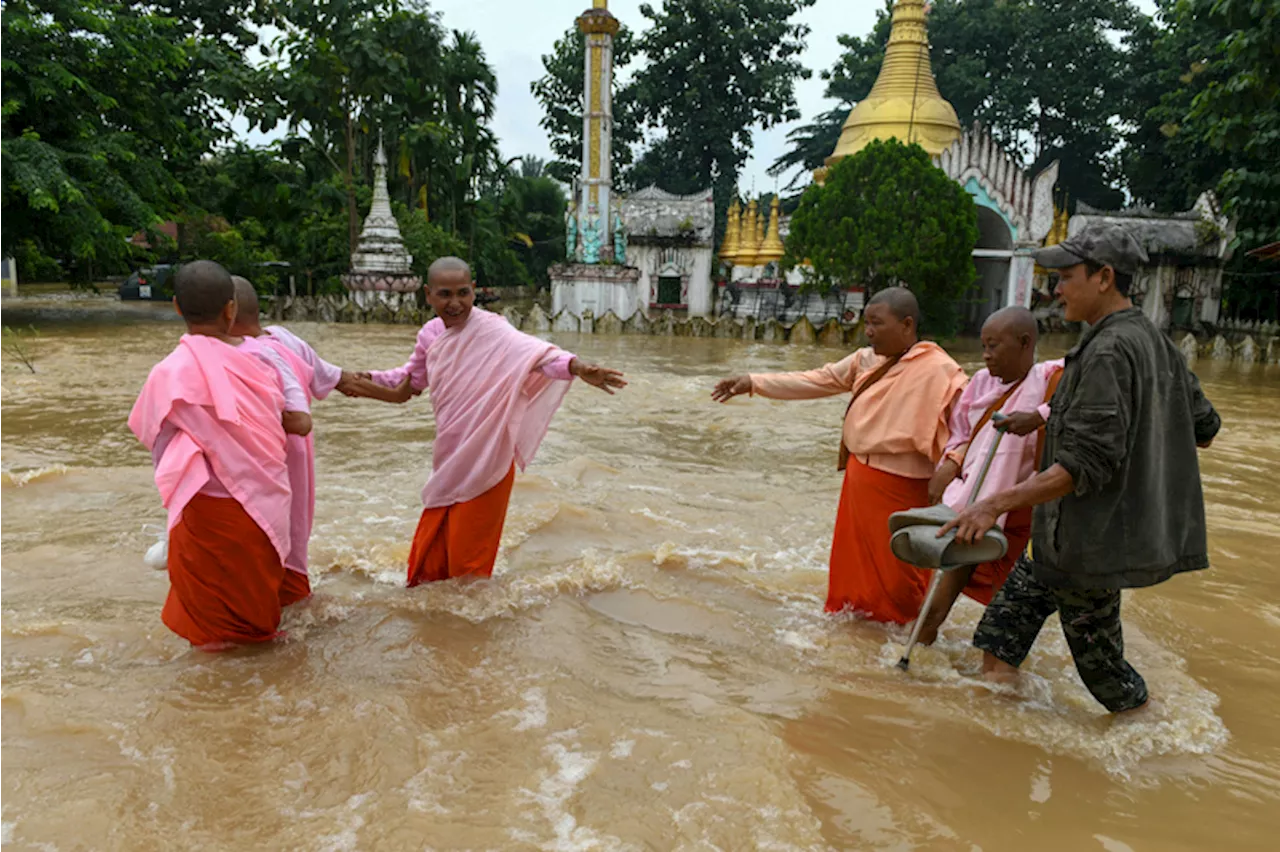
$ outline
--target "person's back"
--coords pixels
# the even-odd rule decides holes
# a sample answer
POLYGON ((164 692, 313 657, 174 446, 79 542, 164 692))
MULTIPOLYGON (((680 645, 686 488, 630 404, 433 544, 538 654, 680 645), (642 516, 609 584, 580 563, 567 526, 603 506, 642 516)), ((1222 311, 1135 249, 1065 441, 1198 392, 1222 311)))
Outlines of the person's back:
POLYGON ((228 333, 236 308, 233 283, 225 269, 207 260, 185 265, 175 279, 175 304, 189 328, 176 349, 152 370, 129 417, 129 426, 153 455, 156 484, 169 515, 168 573, 171 587, 162 612, 163 623, 195 646, 212 650, 239 643, 267 641, 275 636, 280 617, 279 594, 285 571, 282 560, 288 551, 290 490, 287 476, 283 394, 275 371, 244 349, 242 340, 228 333))
POLYGON ((1074 404, 1084 416, 1072 421, 1104 438, 1106 446, 1081 451, 1075 493, 1037 507, 1036 576, 1056 586, 1087 588, 1130 588, 1156 584, 1179 572, 1208 567, 1205 516, 1196 447, 1214 437, 1221 422, 1174 344, 1136 307, 1111 314, 1093 327, 1070 355, 1047 428, 1046 463, 1071 441, 1066 411, 1074 404), (1120 418, 1112 410, 1121 399, 1120 418))

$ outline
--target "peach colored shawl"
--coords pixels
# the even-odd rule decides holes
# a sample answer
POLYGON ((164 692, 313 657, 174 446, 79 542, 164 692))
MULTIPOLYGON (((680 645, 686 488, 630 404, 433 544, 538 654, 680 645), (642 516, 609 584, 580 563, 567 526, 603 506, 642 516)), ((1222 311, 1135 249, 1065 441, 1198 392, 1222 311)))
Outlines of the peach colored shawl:
MULTIPOLYGON (((882 471, 914 479, 930 479, 950 436, 948 421, 952 405, 968 381, 962 369, 939 345, 924 340, 914 345, 879 381, 860 396, 845 418, 843 433, 847 449, 863 463, 882 471)), ((752 392, 771 398, 787 400, 812 399, 847 393, 885 361, 884 357, 875 355, 871 347, 863 347, 842 360, 811 371, 775 374, 752 374, 752 392)))

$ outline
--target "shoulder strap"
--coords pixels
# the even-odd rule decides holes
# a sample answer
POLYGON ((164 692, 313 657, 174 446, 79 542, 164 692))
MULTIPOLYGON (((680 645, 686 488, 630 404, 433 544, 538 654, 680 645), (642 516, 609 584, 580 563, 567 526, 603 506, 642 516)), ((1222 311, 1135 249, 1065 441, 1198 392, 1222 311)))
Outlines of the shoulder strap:
POLYGON ((856 385, 842 421, 841 430, 841 440, 839 448, 837 469, 841 471, 846 469, 850 453, 843 439, 843 424, 857 399, 868 389, 883 378, 902 358, 907 352, 888 358, 885 363, 881 365, 869 374, 861 383, 856 385))
POLYGON ((864 392, 883 378, 892 367, 896 365, 906 353, 904 353, 888 358, 886 362, 873 371, 859 384, 854 388, 852 396, 845 413, 846 418, 853 405, 864 392))
POLYGON ((1025 380, 1025 377, 1016 383, 999 398, 989 406, 973 429, 970 435, 971 440, 976 437, 981 430, 994 415, 1012 396, 1020 387, 1025 380))
MULTIPOLYGON (((1053 398, 1065 372, 1065 368, 1060 368, 1048 380, 1043 402, 1050 403, 1053 398)), ((1042 426, 1037 432, 1035 460, 1035 469, 1039 471, 1045 440, 1045 427, 1042 426)))

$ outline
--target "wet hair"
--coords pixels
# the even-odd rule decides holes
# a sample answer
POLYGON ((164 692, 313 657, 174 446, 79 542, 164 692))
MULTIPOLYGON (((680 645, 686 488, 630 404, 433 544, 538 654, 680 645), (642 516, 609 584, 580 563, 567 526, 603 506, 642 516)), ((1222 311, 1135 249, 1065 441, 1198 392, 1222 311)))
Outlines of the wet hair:
POLYGON ((432 280, 438 275, 456 273, 462 273, 469 284, 472 279, 472 273, 468 264, 460 258, 452 256, 446 256, 437 259, 429 266, 427 276, 428 289, 432 284, 432 280))
POLYGON ((216 320, 227 304, 235 299, 235 289, 231 276, 225 268, 216 262, 207 260, 198 260, 183 265, 174 276, 175 301, 184 319, 188 324, 203 324, 216 320))
POLYGON ((886 305, 894 316, 900 320, 911 318, 914 322, 915 330, 919 331, 921 319, 921 313, 918 300, 908 288, 898 286, 883 289, 874 294, 867 303, 867 306, 882 304, 886 305))
POLYGON ((991 314, 984 323, 984 329, 989 325, 996 323, 1009 330, 1016 336, 1028 334, 1033 345, 1037 342, 1038 334, 1038 324, 1033 314, 1029 309, 1019 306, 1011 306, 999 310, 991 314))
POLYGON ((252 324, 257 323, 259 316, 259 300, 255 287, 245 278, 234 274, 232 278, 237 305, 236 324, 252 324))
MULTIPOLYGON (((1116 291, 1126 297, 1130 291, 1133 279, 1133 274, 1123 273, 1111 267, 1113 272, 1116 291)), ((1084 263, 1089 276, 1096 274, 1103 269, 1105 265, 1086 260, 1084 263)))

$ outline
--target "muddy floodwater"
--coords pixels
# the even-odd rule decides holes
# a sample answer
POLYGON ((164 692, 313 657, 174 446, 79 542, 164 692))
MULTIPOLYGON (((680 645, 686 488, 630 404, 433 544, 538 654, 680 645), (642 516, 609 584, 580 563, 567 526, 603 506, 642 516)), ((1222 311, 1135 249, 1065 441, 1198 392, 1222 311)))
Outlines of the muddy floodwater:
MULTIPOLYGON (((833 466, 844 401, 710 403, 713 380, 729 373, 807 368, 841 356, 839 350, 718 340, 554 335, 555 343, 627 372, 632 385, 616 398, 575 386, 531 469, 518 478, 493 580, 404 589, 404 565, 431 456, 433 423, 425 396, 401 407, 337 397, 316 405, 318 518, 311 548, 314 598, 285 614, 286 641, 220 655, 194 654, 159 622, 167 575, 142 563, 164 520, 147 455, 124 420, 148 369, 172 348, 181 327, 121 312, 94 323, 47 322, 34 344, 36 373, 3 358, 3 841, 6 848, 40 850, 591 850, 1274 850, 1280 825, 1280 379, 1277 367, 1200 363, 1196 369, 1226 425, 1215 446, 1202 454, 1213 569, 1125 595, 1126 641, 1158 704, 1133 718, 1110 720, 1079 683, 1055 618, 1045 627, 1017 693, 991 691, 979 682, 980 655, 968 645, 980 608, 964 598, 936 647, 918 651, 908 675, 894 669, 904 631, 823 614, 826 562, 840 480, 833 466)), ((416 328, 294 325, 329 360, 359 369, 400 365, 410 352, 416 328)), ((953 349, 970 371, 980 366, 972 342, 953 349)), ((1070 341, 1048 340, 1042 354, 1059 355, 1070 341)))

